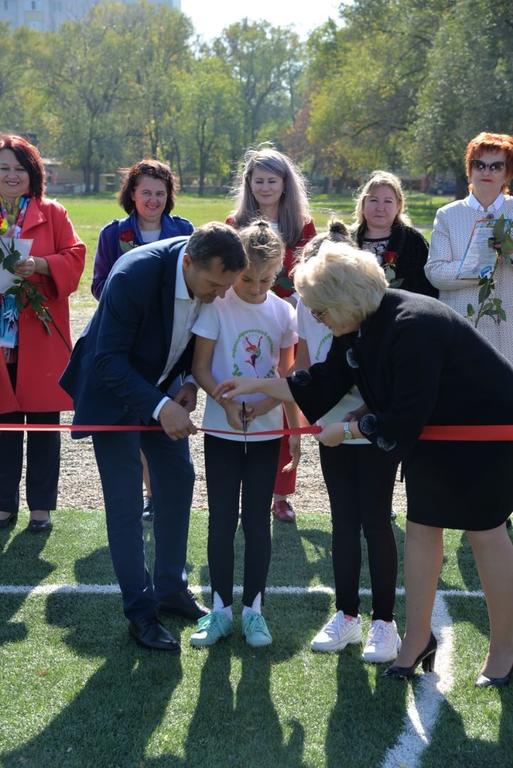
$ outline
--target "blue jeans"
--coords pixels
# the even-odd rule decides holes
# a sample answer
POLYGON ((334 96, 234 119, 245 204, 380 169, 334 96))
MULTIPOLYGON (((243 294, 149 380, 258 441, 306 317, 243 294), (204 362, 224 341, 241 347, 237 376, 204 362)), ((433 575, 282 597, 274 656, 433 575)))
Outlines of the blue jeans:
POLYGON ((195 476, 187 439, 173 441, 162 432, 105 432, 93 434, 93 444, 102 484, 105 505, 109 546, 114 569, 122 592, 124 614, 131 621, 155 616, 159 602, 184 589, 187 585, 185 567, 190 510, 195 476), (154 511, 155 560, 153 581, 146 565, 142 525, 142 468, 140 455, 142 449, 149 465, 154 511))

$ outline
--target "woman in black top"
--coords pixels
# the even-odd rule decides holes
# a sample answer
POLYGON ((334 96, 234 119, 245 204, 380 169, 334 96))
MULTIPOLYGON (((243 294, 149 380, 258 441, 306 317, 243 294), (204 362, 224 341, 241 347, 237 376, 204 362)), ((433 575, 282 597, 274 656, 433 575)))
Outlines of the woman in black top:
POLYGON ((513 547, 504 525, 513 507, 513 488, 509 470, 513 461, 513 442, 431 442, 418 440, 425 425, 513 424, 513 367, 462 317, 441 303, 424 296, 388 289, 384 275, 373 257, 346 244, 324 245, 316 258, 300 264, 295 273, 295 287, 313 315, 329 327, 335 338, 326 361, 284 379, 233 379, 219 385, 216 396, 235 396, 256 391, 284 400, 294 399, 312 424, 327 411, 356 383, 369 411, 356 421, 329 424, 318 437, 324 445, 332 446, 363 435, 379 448, 403 461, 408 504, 405 561, 406 609, 406 635, 396 663, 387 672, 391 677, 411 677, 420 662, 425 670, 432 670, 437 642, 431 632, 430 621, 443 554, 443 528, 466 529, 486 598, 490 623, 490 647, 476 686, 507 685, 513 673, 513 602, 510 597, 513 580, 513 547))
POLYGON ((391 173, 379 170, 374 172, 361 189, 357 198, 354 216, 355 224, 352 229, 353 236, 359 247, 374 254, 378 262, 383 268, 390 286, 438 298, 438 290, 432 286, 425 276, 424 268, 428 255, 428 244, 420 232, 411 226, 411 222, 405 211, 405 201, 401 183, 398 177, 391 173))

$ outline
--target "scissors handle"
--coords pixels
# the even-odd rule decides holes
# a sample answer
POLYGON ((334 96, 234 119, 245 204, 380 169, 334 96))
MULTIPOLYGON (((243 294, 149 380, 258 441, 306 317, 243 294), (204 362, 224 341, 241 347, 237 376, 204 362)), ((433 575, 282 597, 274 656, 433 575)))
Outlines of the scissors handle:
POLYGON ((244 452, 247 453, 247 440, 248 418, 245 402, 243 400, 241 411, 241 420, 243 429, 244 437, 244 452))

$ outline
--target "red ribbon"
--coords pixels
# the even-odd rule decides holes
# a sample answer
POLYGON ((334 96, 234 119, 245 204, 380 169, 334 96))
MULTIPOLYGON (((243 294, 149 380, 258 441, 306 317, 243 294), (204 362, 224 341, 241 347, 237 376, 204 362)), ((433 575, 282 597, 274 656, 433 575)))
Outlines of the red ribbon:
MULTIPOLYGON (((422 430, 419 439, 427 441, 484 441, 488 442, 503 441, 513 441, 513 425, 477 425, 473 426, 460 425, 456 426, 427 426, 422 430)), ((57 431, 82 432, 125 432, 138 431, 142 432, 155 431, 162 431, 159 425, 150 426, 134 425, 96 425, 48 424, 0 424, 0 431, 50 432, 57 431)), ((321 432, 323 428, 317 425, 266 431, 249 432, 247 436, 277 436, 290 435, 317 434, 321 432)), ((198 428, 199 431, 217 434, 244 434, 229 430, 222 430, 198 428)))
MULTIPOLYGON (((162 431, 162 427, 158 425, 147 426, 139 425, 94 425, 50 424, 4 424, 0 423, 0 431, 52 432, 57 431, 82 432, 129 432, 136 431, 141 432, 162 431)), ((264 431, 248 432, 247 436, 276 436, 310 434, 316 434, 322 432, 322 427, 314 425, 310 426, 264 431)), ((233 430, 224 430, 204 428, 198 428, 198 431, 219 434, 238 434, 243 435, 243 432, 237 432, 233 430)))

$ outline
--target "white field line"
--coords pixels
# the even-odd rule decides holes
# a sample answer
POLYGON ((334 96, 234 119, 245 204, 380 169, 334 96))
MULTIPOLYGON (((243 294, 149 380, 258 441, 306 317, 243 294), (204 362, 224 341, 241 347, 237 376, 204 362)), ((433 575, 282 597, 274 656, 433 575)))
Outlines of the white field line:
MULTIPOLYGON (((120 590, 117 584, 82 584, 48 584, 35 586, 29 585, 0 585, 0 594, 24 594, 28 596, 48 595, 56 593, 71 594, 118 594, 120 590)), ((309 587, 281 586, 272 586, 266 587, 266 594, 283 595, 335 594, 333 588, 320 585, 309 587)), ((454 589, 448 590, 439 590, 436 596, 443 597, 484 598, 483 591, 469 591, 454 589)), ((190 589, 195 593, 210 592, 210 585, 190 585, 190 589)), ((364 588, 359 590, 361 596, 371 596, 371 589, 364 588)), ((243 588, 237 584, 234 588, 234 594, 242 594, 243 588)), ((404 588, 399 588, 395 590, 397 596, 404 596, 404 588)))
MULTIPOLYGON (((404 719, 403 728, 394 747, 388 750, 380 768, 414 768, 419 764, 420 756, 431 740, 431 734, 438 718, 439 710, 445 696, 453 687, 453 642, 454 636, 453 623, 447 608, 444 591, 439 591, 436 596, 432 621, 432 625, 438 641, 435 665, 435 672, 421 675, 415 685, 409 688, 407 711, 404 719)), ((463 593, 457 593, 462 596, 478 596, 477 593, 463 593)), ((397 684, 405 684, 402 680, 397 684)), ((451 594, 455 591, 450 589, 451 594)))

